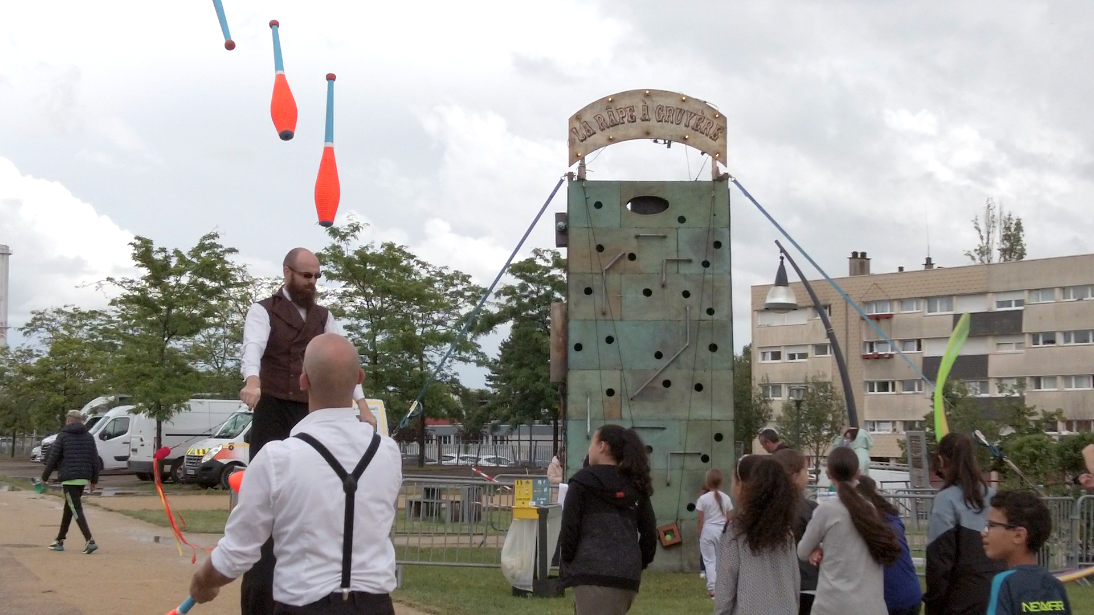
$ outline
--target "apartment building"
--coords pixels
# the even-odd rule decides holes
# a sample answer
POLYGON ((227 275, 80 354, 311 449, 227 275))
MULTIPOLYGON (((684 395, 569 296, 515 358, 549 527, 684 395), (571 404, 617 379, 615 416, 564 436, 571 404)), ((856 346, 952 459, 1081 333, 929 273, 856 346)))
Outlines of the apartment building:
MULTIPOLYGON (((1058 426, 1060 433, 1094 430, 1094 254, 958 267, 934 267, 928 258, 922 269, 872 275, 866 252, 853 252, 849 260, 849 277, 835 279, 840 286, 928 379, 934 380, 952 329, 962 313, 971 313, 970 334, 949 376, 964 381, 971 393, 984 399, 985 412, 992 412, 992 398, 1010 394, 1019 384, 1024 385, 1025 402, 1044 410, 1062 410, 1065 418, 1058 426)), ((899 458, 904 431, 918 428, 932 407, 933 388, 823 279, 810 282, 828 313, 846 361, 861 424, 873 435, 876 444, 871 454, 876 458, 899 458)), ((816 375, 828 377, 838 386, 840 377, 822 324, 801 282, 791 282, 800 309, 785 313, 764 312, 764 302, 771 285, 752 286, 752 382, 763 385, 779 413, 793 387, 816 375)))

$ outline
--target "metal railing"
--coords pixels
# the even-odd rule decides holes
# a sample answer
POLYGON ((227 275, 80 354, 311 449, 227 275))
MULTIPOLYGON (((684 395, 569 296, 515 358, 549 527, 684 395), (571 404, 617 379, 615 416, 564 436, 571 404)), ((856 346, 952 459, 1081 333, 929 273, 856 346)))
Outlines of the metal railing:
POLYGON ((404 479, 397 505, 396 518, 392 533, 398 563, 405 564, 489 567, 499 567, 501 550, 512 519, 513 490, 503 484, 480 480, 411 477, 404 479))

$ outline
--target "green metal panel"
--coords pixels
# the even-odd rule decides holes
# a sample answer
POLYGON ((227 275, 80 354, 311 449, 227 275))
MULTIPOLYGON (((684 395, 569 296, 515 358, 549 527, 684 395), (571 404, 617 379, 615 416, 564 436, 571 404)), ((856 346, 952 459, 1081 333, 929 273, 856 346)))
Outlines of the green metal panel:
POLYGON ((728 189, 724 182, 594 182, 572 179, 568 188, 569 241, 567 419, 567 463, 571 473, 579 467, 589 445, 591 433, 606 422, 635 427, 647 446, 654 479, 654 507, 660 524, 678 522, 684 541, 680 546, 660 550, 653 566, 658 569, 685 571, 697 569, 698 549, 693 504, 707 470, 715 466, 730 474, 733 458, 731 265, 730 258, 728 189), (666 210, 648 215, 630 211, 626 205, 637 196, 656 196, 669 202, 666 210))

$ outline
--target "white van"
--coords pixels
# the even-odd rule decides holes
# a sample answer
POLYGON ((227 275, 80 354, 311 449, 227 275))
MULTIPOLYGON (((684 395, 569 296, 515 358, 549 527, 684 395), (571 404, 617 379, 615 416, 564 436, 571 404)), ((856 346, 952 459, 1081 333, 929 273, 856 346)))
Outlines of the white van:
POLYGON ((220 426, 210 438, 199 441, 187 450, 184 465, 186 482, 197 483, 205 487, 219 486, 228 489, 228 476, 237 468, 245 468, 249 461, 249 434, 252 422, 252 411, 242 410, 235 413, 220 426))
POLYGON ((130 441, 131 431, 136 417, 133 413, 134 407, 128 405, 115 408, 108 411, 89 427, 89 432, 94 436, 99 456, 100 470, 126 470, 130 454, 130 441))
MULTIPOLYGON (((163 463, 165 477, 181 482, 185 476, 184 459, 187 449, 198 441, 209 437, 213 431, 239 409, 242 404, 237 400, 192 399, 188 404, 188 408, 177 413, 169 420, 162 423, 162 446, 170 448, 170 452, 163 463)), ((127 464, 129 470, 136 473, 141 480, 150 480, 153 475, 153 456, 155 452, 156 420, 145 415, 133 416, 133 424, 130 430, 129 453, 127 464)))

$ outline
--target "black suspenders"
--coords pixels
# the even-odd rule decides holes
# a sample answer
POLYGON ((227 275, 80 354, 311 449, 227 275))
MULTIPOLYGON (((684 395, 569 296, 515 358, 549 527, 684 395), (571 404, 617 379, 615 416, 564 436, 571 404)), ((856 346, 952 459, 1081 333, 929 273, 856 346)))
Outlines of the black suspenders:
POLYGON ((375 431, 370 444, 364 455, 351 474, 347 473, 341 465, 324 445, 307 433, 300 433, 293 436, 304 441, 316 450, 327 462, 342 481, 345 495, 345 509, 341 585, 341 589, 344 600, 348 600, 350 589, 353 540, 355 494, 357 488, 357 482, 372 460, 379 447, 381 439, 375 431))

